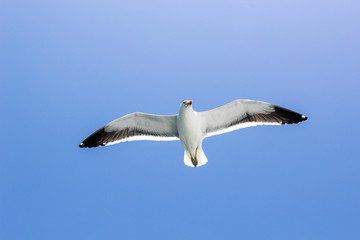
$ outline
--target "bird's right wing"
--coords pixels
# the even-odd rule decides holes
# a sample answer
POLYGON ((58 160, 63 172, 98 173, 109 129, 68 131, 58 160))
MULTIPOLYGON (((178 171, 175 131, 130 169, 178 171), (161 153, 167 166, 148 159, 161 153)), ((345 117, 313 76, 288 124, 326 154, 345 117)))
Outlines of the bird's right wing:
POLYGON ((179 140, 179 137, 177 127, 177 115, 164 116, 141 113, 132 113, 111 122, 95 132, 83 141, 79 146, 82 148, 90 148, 99 146, 103 146, 115 144, 121 142, 139 140, 147 140, 164 141, 179 140))
POLYGON ((204 138, 207 137, 232 131, 242 128, 261 125, 278 125, 299 123, 307 119, 305 116, 292 111, 269 103, 251 100, 242 99, 236 100, 220 107, 212 110, 198 113, 200 118, 204 138))

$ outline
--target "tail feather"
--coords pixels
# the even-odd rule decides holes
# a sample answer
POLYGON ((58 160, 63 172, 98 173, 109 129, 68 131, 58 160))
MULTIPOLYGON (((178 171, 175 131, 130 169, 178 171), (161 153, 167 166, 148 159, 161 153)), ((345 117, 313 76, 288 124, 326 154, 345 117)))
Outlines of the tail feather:
POLYGON ((208 160, 202 149, 203 148, 198 148, 195 154, 195 156, 192 156, 189 152, 185 150, 184 157, 184 161, 185 165, 189 166, 190 167, 198 167, 206 164, 208 160))

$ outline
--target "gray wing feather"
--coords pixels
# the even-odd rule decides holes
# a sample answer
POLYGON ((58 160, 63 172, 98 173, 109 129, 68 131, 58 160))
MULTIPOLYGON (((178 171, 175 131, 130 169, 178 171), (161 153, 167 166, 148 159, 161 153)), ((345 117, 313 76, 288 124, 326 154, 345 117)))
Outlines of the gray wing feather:
POLYGON ((177 121, 177 115, 171 115, 165 116, 140 113, 133 113, 117 119, 109 123, 95 132, 83 141, 78 147, 88 147, 88 148, 100 146, 110 145, 121 142, 139 140, 146 140, 165 141, 178 140, 177 121))
POLYGON ((236 100, 218 108, 208 111, 198 113, 200 117, 204 138, 207 137, 232 131, 242 128, 261 125, 277 125, 298 123, 308 119, 305 116, 295 112, 269 103, 244 99, 236 100))

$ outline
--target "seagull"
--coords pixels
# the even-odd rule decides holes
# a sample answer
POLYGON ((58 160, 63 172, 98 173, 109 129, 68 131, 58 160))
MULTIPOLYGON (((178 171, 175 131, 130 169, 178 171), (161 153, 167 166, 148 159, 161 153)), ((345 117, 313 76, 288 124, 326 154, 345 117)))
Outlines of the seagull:
POLYGON ((207 163, 207 158, 202 148, 202 142, 207 137, 225 133, 239 129, 253 126, 266 125, 274 125, 295 124, 307 120, 307 117, 288 109, 264 102, 245 99, 238 99, 220 107, 208 111, 200 112, 194 111, 192 106, 193 100, 186 100, 181 103, 178 115, 156 115, 137 112, 126 115, 107 124, 86 138, 79 146, 81 148, 91 148, 101 146, 107 146, 122 142, 140 140, 167 141, 180 140, 185 150, 184 157, 184 164, 191 167, 201 166, 207 163))

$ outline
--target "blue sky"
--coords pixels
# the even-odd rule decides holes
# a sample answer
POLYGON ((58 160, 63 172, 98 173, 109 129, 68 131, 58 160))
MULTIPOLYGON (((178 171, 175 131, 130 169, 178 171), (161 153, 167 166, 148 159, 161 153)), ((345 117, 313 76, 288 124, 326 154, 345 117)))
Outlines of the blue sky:
POLYGON ((0 132, 0 239, 189 239, 360 239, 360 178, 359 129, 356 124, 359 118, 360 8, 360 1, 302 1, 186 1, 81 1, 5 0, 0 3, 0 132), (206 166, 194 169, 183 165, 183 149, 180 142, 160 142, 140 141, 93 149, 81 149, 77 147, 83 139, 109 121, 135 111, 159 114, 176 114, 183 99, 194 99, 194 110, 204 111, 241 98, 266 101, 307 115, 310 119, 303 124, 286 126, 266 126, 246 129, 206 139, 202 145, 209 161, 206 166))

